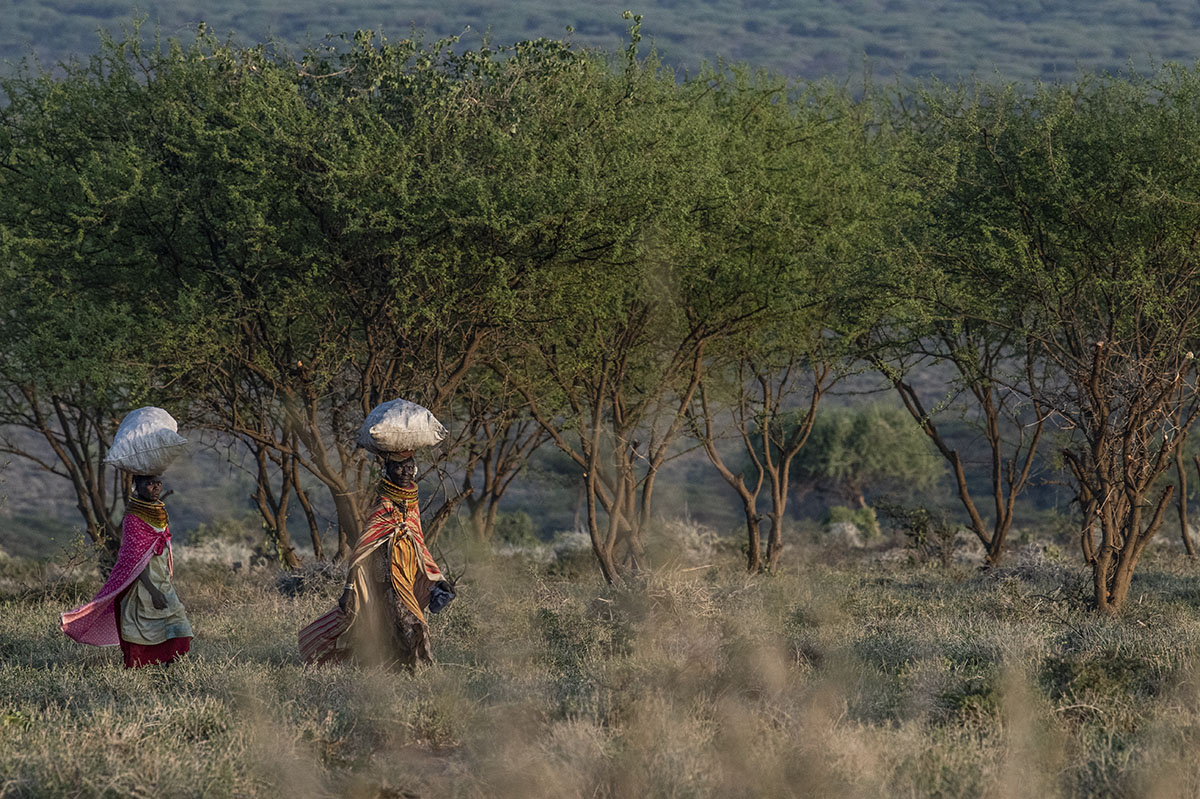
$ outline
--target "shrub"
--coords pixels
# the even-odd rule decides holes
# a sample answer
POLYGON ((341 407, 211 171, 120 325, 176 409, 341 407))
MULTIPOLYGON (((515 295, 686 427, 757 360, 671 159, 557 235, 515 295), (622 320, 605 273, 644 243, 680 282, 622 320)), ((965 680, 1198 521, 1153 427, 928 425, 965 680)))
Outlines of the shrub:
POLYGON ((495 524, 495 536, 498 541, 517 546, 521 546, 539 543, 531 516, 523 511, 498 513, 495 524))
POLYGON ((925 506, 907 507, 897 504, 880 503, 880 509, 891 526, 903 533, 907 541, 908 548, 914 551, 919 559, 923 562, 936 559, 943 568, 949 566, 953 553, 958 528, 949 521, 944 511, 940 509, 931 509, 925 506))
POLYGON ((875 509, 870 507, 858 508, 851 508, 844 506, 832 506, 829 511, 829 516, 826 522, 827 530, 837 524, 849 523, 855 526, 864 538, 873 538, 878 537, 880 531, 875 509))

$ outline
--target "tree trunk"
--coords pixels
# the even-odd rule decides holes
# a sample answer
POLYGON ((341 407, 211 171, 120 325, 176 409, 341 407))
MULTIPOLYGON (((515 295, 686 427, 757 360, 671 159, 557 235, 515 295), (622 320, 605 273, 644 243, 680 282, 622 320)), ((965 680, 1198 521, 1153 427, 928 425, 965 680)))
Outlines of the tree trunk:
POLYGON ((761 572, 763 568, 761 549, 760 522, 761 518, 755 510, 753 499, 744 505, 747 529, 747 572, 752 574, 761 572))
POLYGON ((783 514, 774 510, 768 517, 771 523, 771 528, 768 543, 766 566, 767 570, 773 571, 777 569, 783 551, 785 547, 783 539, 783 514))
POLYGON ((349 556, 353 547, 357 542, 360 531, 357 510, 353 501, 348 495, 331 486, 330 491, 335 506, 338 523, 339 544, 335 559, 343 560, 349 556))
POLYGON ((486 513, 483 520, 483 527, 485 539, 491 541, 494 537, 496 520, 498 512, 498 498, 494 498, 489 500, 486 513))
POLYGON ((290 533, 287 528, 286 512, 287 500, 282 503, 278 524, 275 529, 276 545, 285 566, 289 569, 297 569, 301 567, 302 563, 293 546, 290 537, 290 533))
POLYGON ((1121 610, 1127 600, 1134 571, 1144 549, 1162 524, 1164 514, 1174 491, 1174 485, 1168 485, 1159 497, 1153 515, 1143 529, 1142 520, 1142 495, 1136 492, 1120 501, 1110 500, 1119 507, 1105 507, 1101 520, 1104 542, 1097 554, 1093 567, 1094 597, 1097 611, 1109 615, 1115 615, 1121 610))
POLYGON ((1133 574, 1132 568, 1126 570, 1118 570, 1112 581, 1109 602, 1105 607, 1099 608, 1103 612, 1110 615, 1117 614, 1126 602, 1133 574))
POLYGON ((616 584, 616 574, 610 550, 601 536, 600 532, 597 505, 595 463, 587 470, 586 479, 587 525, 594 552, 606 582, 610 585, 616 584))
POLYGON ((1194 546, 1190 535, 1188 521, 1188 491, 1186 470, 1181 449, 1177 448, 1174 459, 1179 481, 1179 494, 1177 508, 1180 524, 1181 537, 1188 557, 1193 560, 1196 555, 1194 546))
POLYGON ((489 538, 486 528, 486 512, 487 508, 486 503, 482 497, 476 497, 472 495, 468 495, 465 500, 468 506, 469 515, 469 519, 472 531, 476 539, 482 542, 486 542, 489 538))
POLYGON ((993 566, 1000 564, 1001 555, 1004 553, 1004 541, 1008 536, 1008 529, 1012 523, 1005 524, 997 524, 995 534, 991 536, 991 542, 988 546, 988 553, 983 560, 986 565, 993 566))
POLYGON ((1117 609, 1111 604, 1109 571, 1114 569, 1114 553, 1112 547, 1105 545, 1097 552, 1093 564, 1094 599, 1097 610, 1108 615, 1114 615, 1117 609))
MULTIPOLYGON (((713 413, 709 405, 707 386, 702 380, 699 388, 702 428, 701 441, 711 464, 715 467, 722 479, 735 490, 742 504, 746 521, 747 543, 747 572, 752 574, 761 572, 764 567, 761 550, 761 516, 756 509, 757 496, 763 482, 763 468, 759 463, 758 476, 753 488, 747 485, 743 475, 734 473, 725 462, 716 446, 714 432, 713 413)), ((739 428, 747 447, 752 439, 744 415, 739 428)))
MULTIPOLYGON (((320 532, 315 513, 307 494, 297 481, 294 484, 297 497, 303 509, 309 529, 310 538, 313 546, 315 559, 324 560, 325 556, 320 532)), ((293 471, 296 468, 293 461, 293 471)), ((294 480, 298 475, 294 474, 294 480)))
POLYGON ((297 569, 302 565, 291 542, 286 520, 291 491, 291 470, 285 465, 281 466, 282 480, 277 497, 270 483, 270 464, 266 447, 261 445, 254 448, 257 465, 255 493, 251 496, 270 532, 276 551, 288 569, 297 569))

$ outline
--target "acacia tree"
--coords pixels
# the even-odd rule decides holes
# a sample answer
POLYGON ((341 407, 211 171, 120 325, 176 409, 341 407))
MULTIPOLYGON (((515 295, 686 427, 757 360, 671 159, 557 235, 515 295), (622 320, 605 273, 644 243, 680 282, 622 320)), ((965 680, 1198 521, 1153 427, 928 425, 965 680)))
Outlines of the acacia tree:
POLYGON ((1082 509, 1081 545, 1093 571, 1096 608, 1114 613, 1125 603, 1136 563, 1162 523, 1174 487, 1152 494, 1153 481, 1168 468, 1200 409, 1193 347, 1200 329, 1200 273, 1195 256, 1200 168, 1185 146, 1200 130, 1196 98, 1200 80, 1194 71, 1169 66, 1151 78, 1089 78, 1076 87, 1043 87, 1026 98, 1010 90, 985 90, 968 103, 959 98, 931 103, 931 114, 961 142, 953 154, 957 190, 972 256, 959 261, 968 276, 994 288, 996 299, 986 321, 1033 341, 1037 357, 1054 370, 1055 379, 1026 387, 1032 397, 1075 435, 1063 453, 1073 475, 1082 509))
MULTIPOLYGON (((220 397, 202 407, 204 422, 247 443, 260 465, 259 506, 269 524, 282 533, 287 499, 301 483, 292 472, 297 464, 326 486, 340 524, 339 552, 345 553, 362 520, 366 463, 352 448, 354 429, 372 404, 402 393, 438 412, 447 407, 474 362, 559 281, 546 271, 608 261, 628 270, 631 240, 642 253, 668 252, 655 238, 673 230, 666 224, 629 233, 645 198, 685 196, 686 179, 655 179, 649 192, 637 193, 637 147, 600 141, 625 132, 611 124, 628 106, 651 107, 635 94, 658 80, 660 97, 671 82, 657 75, 647 82, 636 69, 614 75, 599 61, 552 42, 522 44, 502 55, 487 49, 456 53, 445 43, 427 49, 410 40, 393 45, 362 33, 340 51, 311 54, 298 63, 265 48, 235 49, 202 34, 195 44, 145 52, 135 44, 108 43, 105 63, 71 83, 77 98, 122 96, 101 124, 46 124, 41 129, 77 162, 124 172, 95 179, 121 201, 73 218, 83 239, 111 234, 101 248, 139 281, 109 264, 91 275, 101 293, 132 284, 137 305, 172 323, 166 351, 149 364, 183 395, 220 397), (586 180, 572 182, 584 214, 564 215, 563 196, 546 192, 545 174, 574 172, 579 142, 596 152, 588 180, 600 175, 608 190, 594 194, 586 180), (567 101, 566 113, 543 113, 556 101, 567 101), (611 100, 617 113, 590 117, 611 100), (118 142, 121 159, 108 158, 109 142, 118 142), (583 120, 584 128, 570 131, 563 123, 583 120)), ((655 389, 616 425, 626 433, 651 417, 695 349, 697 338, 685 331, 655 389)), ((678 113, 634 132, 640 146, 669 131, 672 144, 657 151, 683 164, 690 133, 678 113)), ((641 358, 658 349, 659 319, 641 297, 626 294, 640 308, 627 351, 641 358)), ((632 454, 618 468, 623 486, 651 485, 679 423, 675 412, 662 435, 654 434, 653 469, 638 478, 632 454)), ((660 222, 680 210, 706 212, 694 191, 685 203, 647 203, 660 222)), ((635 510, 633 492, 624 489, 616 519, 647 516, 650 502, 635 510)), ((659 302, 676 291, 669 281, 650 280, 659 302)), ((636 366, 644 378, 663 362, 656 354, 636 366)), ((53 77, 41 77, 49 92, 61 91, 53 77)), ((666 160, 657 166, 662 176, 676 175, 666 160)))
POLYGON ((521 288, 522 301, 516 317, 520 329, 505 357, 494 364, 500 378, 518 389, 532 416, 551 439, 578 467, 584 484, 593 549, 606 579, 617 580, 617 544, 623 543, 622 557, 632 563, 641 557, 641 531, 649 514, 654 478, 678 429, 671 412, 661 412, 696 344, 686 333, 680 335, 659 311, 669 306, 674 266, 659 239, 679 198, 670 191, 686 184, 677 174, 688 166, 680 148, 679 118, 665 107, 674 83, 655 66, 643 67, 631 52, 623 72, 614 72, 599 60, 547 87, 546 96, 516 135, 527 136, 532 160, 540 170, 526 177, 518 189, 542 198, 543 229, 530 233, 536 239, 562 243, 521 288), (651 267, 652 251, 665 256, 651 267))
POLYGON ((1189 558, 1195 558, 1195 550, 1190 531, 1188 516, 1188 483, 1186 467, 1181 453, 1177 450, 1174 460, 1177 478, 1179 482, 1179 495, 1177 509, 1180 526, 1181 539, 1189 558))
POLYGON ((0 415, 0 453, 20 457, 48 473, 69 481, 88 538, 109 557, 114 556, 120 540, 119 527, 114 521, 126 488, 119 472, 104 463, 107 447, 118 421, 115 406, 106 399, 97 399, 88 386, 79 386, 76 393, 69 388, 55 390, 45 399, 40 392, 51 387, 27 376, 14 383, 10 374, 5 376, 4 410, 0 415))
POLYGON ((1038 450, 1049 416, 1040 403, 1040 388, 1054 378, 1051 369, 1038 357, 1036 343, 1019 328, 993 325, 997 304, 1003 302, 1003 283, 992 264, 993 229, 980 223, 977 199, 993 187, 957 172, 964 145, 962 121, 945 112, 967 101, 961 94, 936 97, 927 92, 912 98, 894 98, 884 112, 894 134, 887 141, 905 167, 905 189, 895 206, 898 223, 888 230, 894 237, 879 264, 893 305, 861 342, 860 355, 891 384, 904 405, 951 470, 959 503, 967 513, 967 527, 983 545, 987 564, 999 563, 1014 522, 1018 498, 1029 487, 1038 463, 1038 450), (968 450, 955 443, 954 433, 964 422, 978 433, 968 450))
MULTIPOLYGON (((107 527, 110 549, 117 541, 111 520, 120 491, 111 487, 117 477, 102 464, 107 445, 123 410, 151 400, 169 405, 180 418, 204 420, 195 389, 213 362, 215 334, 231 328, 237 315, 196 266, 199 259, 237 261, 235 252, 198 221, 211 218, 223 195, 213 187, 222 177, 212 141, 232 138, 236 94, 216 90, 240 82, 229 58, 199 59, 202 48, 145 52, 135 42, 103 40, 100 53, 85 64, 67 64, 62 76, 27 71, 4 85, 11 103, 4 109, 5 168, 4 247, 11 273, 3 295, 10 308, 4 350, 13 412, 7 420, 37 431, 46 439, 78 495, 90 535, 97 539, 107 527), (197 123, 197 108, 221 120, 209 129, 197 123)), ((271 497, 265 468, 260 468, 257 495, 262 511, 289 502, 286 468, 283 493, 271 497)), ((285 530, 274 517, 265 519, 283 535, 282 552, 291 553, 285 530)), ((255 454, 261 464, 268 453, 260 447, 255 454)))
MULTIPOLYGON (((335 53, 311 53, 299 62, 265 48, 235 49, 202 34, 194 44, 146 52, 132 44, 107 43, 103 62, 62 82, 44 75, 18 87, 9 117, 50 142, 43 160, 56 159, 85 207, 62 211, 68 223, 36 241, 77 241, 97 259, 86 288, 99 296, 118 295, 161 324, 136 330, 140 337, 162 330, 165 350, 147 355, 148 363, 179 395, 212 399, 197 407, 198 421, 244 442, 261 465, 256 501, 268 524, 285 539, 288 497, 297 496, 315 529, 296 466, 323 483, 340 524, 339 554, 354 541, 364 512, 367 463, 353 448, 357 426, 373 404, 403 394, 441 413, 488 342, 499 338, 512 311, 509 293, 560 246, 540 219, 544 209, 513 190, 529 163, 522 148, 543 134, 513 135, 544 77, 569 71, 584 58, 555 43, 531 43, 502 54, 486 49, 455 54, 446 42, 427 48, 409 40, 394 45, 364 33, 335 53), (40 97, 68 94, 87 114, 38 117, 40 97), (97 97, 112 101, 97 121, 97 97)), ((8 218, 39 220, 36 175, 23 171, 25 193, 8 218)), ((51 250, 35 253, 33 234, 8 238, 11 252, 42 270, 51 250)))
MULTIPOLYGON (((1195 441, 1189 437, 1188 446, 1182 445, 1176 448, 1173 459, 1174 471, 1174 477, 1178 484, 1178 494, 1176 502, 1176 509, 1179 525, 1181 541, 1189 559, 1194 559, 1196 555, 1195 546, 1192 537, 1188 509, 1189 491, 1188 470, 1189 466, 1187 460, 1188 450, 1195 451, 1194 446, 1195 441)), ((1197 455, 1192 455, 1199 470, 1200 460, 1197 455)), ((1177 416, 1175 423, 1178 427, 1183 420, 1177 416)))
POLYGON ((1014 521, 1017 499, 1030 484, 1048 417, 1037 389, 1048 381, 1044 364, 1037 359, 1034 342, 1018 331, 1000 330, 980 322, 973 312, 949 305, 934 296, 919 300, 935 318, 893 320, 876 332, 870 358, 878 370, 890 381, 908 411, 949 466, 955 482, 957 496, 968 517, 968 527, 984 547, 986 563, 998 564, 1014 521), (955 420, 965 417, 979 433, 985 455, 981 464, 955 446, 942 421, 949 415, 955 420), (991 507, 990 519, 986 518, 971 488, 972 471, 985 470, 991 507), (941 363, 953 369, 952 385, 921 389, 922 377, 941 363))
POLYGON ((705 369, 706 352, 720 340, 746 331, 772 307, 772 294, 784 295, 797 284, 796 259, 788 250, 812 217, 792 223, 793 204, 757 182, 790 154, 762 155, 754 150, 769 133, 757 132, 756 122, 776 114, 775 130, 798 136, 787 112, 774 108, 785 99, 778 82, 740 82, 711 74, 679 84, 653 60, 636 57, 636 28, 619 72, 599 68, 561 88, 568 98, 546 103, 546 128, 563 130, 563 135, 542 141, 542 164, 571 163, 569 172, 546 174, 546 190, 560 227, 575 232, 571 243, 532 286, 541 314, 531 314, 518 351, 498 367, 521 390, 533 416, 581 472, 592 546, 606 579, 616 581, 621 570, 640 568, 657 475, 674 452, 705 369))
MULTIPOLYGON (((471 252, 449 247, 449 258, 434 246, 436 215, 449 211, 435 203, 421 215, 429 185, 457 185, 434 157, 419 151, 435 135, 432 121, 402 127, 422 117, 420 105, 445 99, 421 93, 438 74, 440 65, 412 66, 422 51, 410 43, 395 47, 363 34, 333 65, 317 60, 297 63, 252 51, 215 50, 203 80, 180 80, 176 91, 164 100, 188 119, 171 130, 170 148, 198 156, 173 176, 197 213, 190 216, 198 241, 211 245, 195 250, 192 270, 220 300, 216 312, 235 309, 226 334, 212 340, 209 370, 231 385, 252 387, 231 396, 271 397, 272 408, 245 408, 244 418, 265 417, 253 446, 269 448, 277 465, 297 463, 325 486, 339 522, 339 556, 355 541, 370 496, 366 489, 367 463, 354 446, 358 424, 374 404, 401 394, 438 410, 464 373, 478 338, 471 314, 438 314, 461 295, 462 282, 450 281, 454 255, 465 261, 471 252)), ((446 124, 438 132, 449 146, 455 141, 455 126, 446 124)), ((238 417, 228 409, 214 421, 227 427, 238 417)), ((170 70, 160 66, 158 72, 169 87, 170 70)), ((281 469, 282 478, 295 488, 289 469, 281 469)), ((191 63, 168 65, 187 72, 191 63)))
POLYGON ((191 419, 198 427, 206 427, 221 435, 231 437, 250 453, 254 468, 247 470, 255 483, 250 498, 260 515, 280 559, 287 568, 298 568, 302 563, 292 543, 289 521, 293 498, 299 504, 306 522, 315 558, 322 559, 325 555, 316 509, 302 481, 297 436, 290 430, 274 396, 257 394, 261 386, 249 380, 227 380, 224 371, 210 368, 206 391, 191 405, 191 419))
MULTIPOLYGON (((244 351, 277 353, 268 364, 252 364, 256 379, 278 385, 284 409, 302 445, 300 460, 332 488, 342 528, 354 530, 364 508, 348 498, 363 495, 363 463, 348 446, 363 415, 376 403, 402 393, 437 412, 450 414, 467 374, 502 340, 515 310, 511 295, 560 248, 560 235, 544 224, 545 204, 528 178, 530 143, 556 132, 541 130, 531 109, 540 103, 543 83, 565 80, 587 60, 554 42, 527 43, 500 54, 489 49, 454 54, 448 41, 426 49, 410 41, 392 44, 362 33, 344 55, 303 64, 301 89, 316 124, 288 140, 291 177, 300 217, 311 222, 313 268, 300 279, 305 290, 285 289, 299 304, 289 314, 280 301, 264 311, 243 342, 244 351), (319 127, 333 143, 308 151, 319 127), (295 313, 314 321, 296 336, 295 313)), ((478 447, 477 429, 455 437, 468 467, 495 450, 478 447)), ((447 495, 429 524, 431 540, 464 494, 447 495)), ((495 482, 486 488, 497 498, 502 491, 495 482)))
POLYGON ((107 446, 124 411, 147 402, 176 405, 152 366, 173 335, 177 319, 162 317, 154 285, 144 269, 135 231, 125 225, 142 199, 146 180, 136 138, 147 122, 136 71, 115 44, 107 41, 99 54, 85 62, 64 65, 61 78, 26 69, 0 82, 7 103, 0 110, 0 424, 4 430, 0 450, 26 459, 70 482, 88 536, 113 554, 120 539, 114 517, 126 489, 118 472, 104 463, 107 446))
POLYGON ((712 378, 701 377, 697 405, 689 410, 694 434, 702 443, 711 463, 720 475, 736 492, 742 504, 747 533, 747 571, 753 573, 776 567, 783 546, 782 531, 789 493, 788 488, 792 465, 809 438, 821 398, 830 383, 831 366, 818 361, 810 372, 804 358, 795 357, 785 363, 742 360, 733 369, 731 397, 717 406, 710 398, 712 378), (722 405, 727 412, 749 466, 741 469, 722 453, 716 425, 720 422, 722 405), (761 515, 758 510, 758 499, 765 483, 769 484, 770 517, 770 535, 765 562, 761 544, 761 515), (808 394, 808 408, 797 413, 787 411, 788 399, 804 393, 808 394))
POLYGON ((530 415, 526 405, 515 388, 499 378, 494 369, 478 369, 464 384, 457 401, 458 414, 469 443, 464 447, 465 457, 462 467, 461 495, 466 505, 473 533, 480 541, 490 541, 493 536, 500 501, 538 448, 549 440, 548 432, 530 415))
POLYGON ((784 82, 735 70, 731 74, 705 75, 718 117, 728 126, 728 170, 739 177, 741 191, 722 220, 730 228, 706 241, 714 256, 738 266, 724 275, 735 283, 761 283, 761 292, 729 293, 724 302, 740 299, 738 328, 717 338, 707 351, 700 375, 698 399, 690 408, 692 434, 699 439, 715 469, 740 497, 747 525, 747 567, 752 572, 777 565, 782 550, 792 465, 808 440, 822 396, 833 383, 846 345, 855 341, 876 303, 862 302, 861 289, 890 220, 897 173, 866 106, 820 85, 791 93, 784 82), (760 539, 759 494, 768 489, 770 536, 764 565, 760 539), (723 453, 720 439, 726 418, 732 427, 738 457, 723 453))

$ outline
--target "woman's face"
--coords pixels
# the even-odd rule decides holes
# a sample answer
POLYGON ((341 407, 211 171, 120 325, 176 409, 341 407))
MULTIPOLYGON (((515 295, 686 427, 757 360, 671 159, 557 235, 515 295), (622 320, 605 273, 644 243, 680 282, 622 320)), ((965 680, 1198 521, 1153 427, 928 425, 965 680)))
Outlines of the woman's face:
POLYGON ((414 482, 417 469, 414 458, 410 457, 397 461, 388 461, 385 468, 387 479, 397 486, 408 487, 414 482))
POLYGON ((160 498, 162 490, 162 480, 157 476, 135 479, 134 487, 136 497, 144 501, 156 501, 160 498))

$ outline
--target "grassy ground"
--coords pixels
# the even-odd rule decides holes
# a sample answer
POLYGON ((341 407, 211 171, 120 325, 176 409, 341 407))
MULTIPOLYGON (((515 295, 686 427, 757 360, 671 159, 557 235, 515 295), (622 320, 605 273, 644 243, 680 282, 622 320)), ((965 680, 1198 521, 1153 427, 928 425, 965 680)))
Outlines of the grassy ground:
POLYGON ((822 554, 825 564, 799 562, 818 553, 806 549, 779 574, 749 581, 738 573, 736 552, 672 559, 652 575, 623 590, 605 588, 586 561, 537 565, 531 560, 474 553, 457 602, 432 620, 438 664, 413 674, 300 665, 295 654, 295 630, 330 604, 337 580, 289 598, 276 590, 270 571, 245 572, 181 558, 176 581, 198 632, 191 657, 173 667, 124 671, 114 650, 75 645, 56 630, 56 614, 92 594, 100 577, 10 559, 0 571, 0 796, 574 797, 811 796, 834 797, 1173 797, 1200 794, 1200 651, 1200 597, 1193 568, 1165 550, 1142 567, 1132 607, 1117 621, 1090 615, 1084 608, 1086 577, 1073 559, 1029 551, 1001 570, 915 566, 897 552, 822 554))

